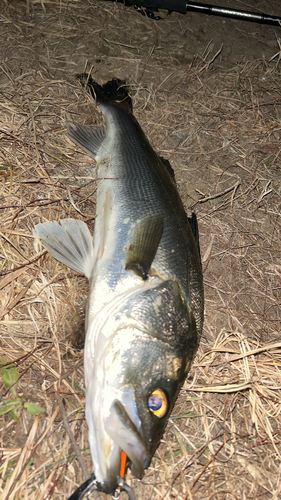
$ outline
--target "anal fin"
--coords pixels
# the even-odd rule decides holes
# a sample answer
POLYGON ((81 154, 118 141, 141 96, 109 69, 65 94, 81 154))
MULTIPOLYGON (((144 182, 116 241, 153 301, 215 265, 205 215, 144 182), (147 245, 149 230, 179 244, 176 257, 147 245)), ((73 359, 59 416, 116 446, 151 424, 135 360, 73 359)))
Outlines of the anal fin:
POLYGON ((101 146, 106 134, 105 127, 93 128, 81 125, 80 125, 75 122, 67 120, 66 122, 67 128, 67 134, 70 140, 79 147, 90 156, 95 159, 98 151, 101 146))

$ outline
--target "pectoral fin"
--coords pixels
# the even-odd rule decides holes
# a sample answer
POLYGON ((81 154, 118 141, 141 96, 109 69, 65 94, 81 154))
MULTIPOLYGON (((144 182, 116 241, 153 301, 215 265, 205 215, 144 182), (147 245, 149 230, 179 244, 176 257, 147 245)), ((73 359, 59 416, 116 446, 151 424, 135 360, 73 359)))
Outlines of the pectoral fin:
POLYGON ((126 249, 126 270, 131 270, 143 279, 147 279, 150 268, 154 259, 163 233, 164 225, 163 217, 159 215, 153 215, 142 220, 134 227, 130 236, 129 243, 126 249))
POLYGON ((55 221, 51 221, 44 223, 37 224, 33 230, 33 234, 53 257, 75 271, 85 275, 89 279, 94 262, 94 251, 92 237, 86 224, 80 220, 68 219, 60 220, 60 224, 55 221))

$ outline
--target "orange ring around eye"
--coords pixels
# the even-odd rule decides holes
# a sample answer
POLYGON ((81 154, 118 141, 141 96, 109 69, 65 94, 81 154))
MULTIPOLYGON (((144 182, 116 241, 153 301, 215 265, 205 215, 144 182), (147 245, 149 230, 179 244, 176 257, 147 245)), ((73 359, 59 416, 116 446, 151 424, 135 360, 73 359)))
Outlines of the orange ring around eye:
POLYGON ((166 394, 162 389, 158 388, 153 391, 148 399, 148 405, 149 409, 153 414, 159 418, 160 418, 164 417, 167 413, 168 409, 168 400, 166 394), (150 401, 151 398, 154 398, 154 401, 150 401))

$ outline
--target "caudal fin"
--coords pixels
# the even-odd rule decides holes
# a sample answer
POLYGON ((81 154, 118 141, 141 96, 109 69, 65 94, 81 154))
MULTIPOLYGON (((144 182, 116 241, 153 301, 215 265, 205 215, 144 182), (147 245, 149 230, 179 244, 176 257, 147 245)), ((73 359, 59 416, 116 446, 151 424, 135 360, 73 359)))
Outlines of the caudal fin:
POLYGON ((90 75, 85 73, 77 75, 77 79, 85 86, 96 101, 99 104, 113 103, 118 106, 122 108, 128 112, 132 112, 132 100, 128 93, 128 90, 125 84, 125 82, 118 79, 111 80, 102 86, 95 82, 90 75))

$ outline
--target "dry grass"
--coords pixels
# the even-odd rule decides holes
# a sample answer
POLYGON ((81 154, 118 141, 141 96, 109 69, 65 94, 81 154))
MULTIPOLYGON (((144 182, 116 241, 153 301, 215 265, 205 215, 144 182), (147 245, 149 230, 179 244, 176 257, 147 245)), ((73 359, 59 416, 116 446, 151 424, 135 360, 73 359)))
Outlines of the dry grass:
MULTIPOLYGON (((281 496, 280 446, 281 436, 280 410, 281 388, 280 294, 281 287, 280 232, 281 102, 279 52, 274 51, 272 60, 256 60, 223 69, 208 44, 205 52, 183 59, 180 35, 173 28, 180 16, 156 26, 129 9, 125 13, 120 6, 87 1, 55 2, 35 0, 15 3, 5 2, 2 11, 0 98, 0 201, 1 265, 0 356, 17 367, 19 375, 15 388, 21 400, 38 404, 47 411, 33 417, 23 407, 16 422, 8 411, 0 420, 1 437, 0 488, 2 500, 66 499, 83 480, 83 475, 64 425, 59 403, 63 397, 65 415, 88 469, 92 468, 85 424, 82 353, 73 348, 80 320, 77 310, 87 295, 87 284, 84 278, 62 266, 33 245, 32 229, 36 223, 66 217, 82 218, 92 229, 95 210, 95 173, 93 161, 75 149, 65 138, 64 118, 96 124, 100 118, 95 106, 73 80, 76 73, 93 66, 93 76, 102 82, 113 76, 127 78, 132 85, 135 113, 155 148, 172 163, 180 191, 187 208, 196 210, 199 220, 205 284, 206 310, 203 339, 190 375, 181 393, 164 437, 150 468, 141 482, 131 480, 138 498, 192 500, 277 499, 281 496), (171 34, 175 57, 165 50, 168 30, 171 34)), ((1 384, 1 400, 10 399, 9 389, 1 384)))

